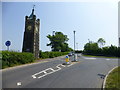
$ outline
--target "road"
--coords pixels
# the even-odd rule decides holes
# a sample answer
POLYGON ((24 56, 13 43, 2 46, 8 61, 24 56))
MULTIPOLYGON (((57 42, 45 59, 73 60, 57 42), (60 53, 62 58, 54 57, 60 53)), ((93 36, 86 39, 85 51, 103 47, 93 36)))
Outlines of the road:
MULTIPOLYGON (((55 58, 51 60, 47 59, 46 62, 33 64, 31 65, 22 66, 5 70, 2 71, 3 79, 3 88, 101 88, 102 86, 105 75, 113 68, 116 66, 118 66, 118 59, 113 58, 109 58, 91 57, 86 57, 79 54, 78 57, 78 62, 73 62, 69 65, 63 65, 61 64, 65 62, 65 57, 57 58, 55 58)), ((71 57, 70 60, 73 60, 73 57, 71 57)))

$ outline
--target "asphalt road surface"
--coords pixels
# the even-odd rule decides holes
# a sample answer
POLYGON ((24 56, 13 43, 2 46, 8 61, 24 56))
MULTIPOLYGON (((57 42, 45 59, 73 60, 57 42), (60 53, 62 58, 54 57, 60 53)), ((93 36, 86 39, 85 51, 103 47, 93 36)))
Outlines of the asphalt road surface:
MULTIPOLYGON (((3 88, 101 88, 104 80, 105 75, 108 74, 109 71, 116 66, 118 66, 118 59, 113 58, 87 57, 83 56, 79 54, 78 57, 78 62, 72 62, 71 63, 70 65, 63 65, 61 64, 65 63, 65 56, 63 56, 59 58, 50 59, 45 60, 45 62, 39 62, 35 64, 22 66, 8 69, 3 70, 2 73, 3 88)), ((71 62, 73 59, 73 57, 70 57, 70 58, 71 62)))

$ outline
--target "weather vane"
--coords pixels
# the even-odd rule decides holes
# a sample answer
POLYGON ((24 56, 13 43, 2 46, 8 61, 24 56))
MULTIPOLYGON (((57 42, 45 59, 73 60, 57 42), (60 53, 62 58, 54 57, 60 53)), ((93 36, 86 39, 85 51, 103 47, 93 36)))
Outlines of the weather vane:
POLYGON ((33 5, 33 10, 35 6, 36 5, 33 5))

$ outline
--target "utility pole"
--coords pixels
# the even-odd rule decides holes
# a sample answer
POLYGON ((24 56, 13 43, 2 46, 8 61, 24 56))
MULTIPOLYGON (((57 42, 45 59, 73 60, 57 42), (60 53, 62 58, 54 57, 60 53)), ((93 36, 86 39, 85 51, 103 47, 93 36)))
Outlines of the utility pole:
POLYGON ((75 56, 75 32, 77 31, 73 31, 74 35, 74 61, 76 61, 75 56))
POLYGON ((77 49, 78 52, 78 43, 76 43, 77 49))
POLYGON ((78 56, 78 43, 76 43, 76 48, 77 46, 76 52, 77 50, 76 54, 77 52, 77 58, 78 56))

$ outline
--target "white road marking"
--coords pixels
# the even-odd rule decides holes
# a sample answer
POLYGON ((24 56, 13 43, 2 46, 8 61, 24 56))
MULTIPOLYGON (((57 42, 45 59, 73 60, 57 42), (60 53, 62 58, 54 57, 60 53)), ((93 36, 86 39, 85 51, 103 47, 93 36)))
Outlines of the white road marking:
POLYGON ((58 67, 63 64, 59 64, 55 67, 58 67))
POLYGON ((46 74, 48 72, 44 72, 48 70, 54 70, 51 68, 47 68, 49 69, 46 69, 37 73, 36 73, 33 75, 31 76, 33 77, 43 72, 46 74))
POLYGON ((34 78, 36 78, 36 76, 34 75, 31 76, 34 78))
POLYGON ((86 59, 97 59, 95 58, 83 58, 86 59))
POLYGON ((46 74, 48 72, 44 71, 42 71, 46 74))
POLYGON ((43 78, 42 77, 46 76, 46 74, 41 76, 37 77, 39 78, 43 78))
POLYGON ((51 68, 46 69, 37 73, 36 73, 33 75, 31 76, 34 78, 36 78, 36 77, 36 75, 38 75, 43 72, 46 73, 44 75, 37 77, 37 78, 42 78, 43 77, 47 75, 55 72, 61 69, 61 68, 57 66, 60 66, 60 63, 59 65, 55 66, 59 69, 55 70, 51 68), (46 71, 48 70, 52 70, 52 71, 47 73, 46 71))
POLYGON ((105 59, 108 60, 119 60, 117 59, 105 59))
POLYGON ((62 69, 58 66, 60 65, 55 66, 59 69, 53 71, 58 71, 62 69))
POLYGON ((17 86, 20 86, 21 84, 21 82, 19 82, 18 81, 17 86))
POLYGON ((105 60, 109 60, 111 59, 107 59, 105 60))
MULTIPOLYGON (((49 69, 45 69, 44 72, 46 71, 49 70, 55 71, 51 68, 47 68, 49 69)), ((47 73, 48 72, 46 72, 46 73, 47 73)))
POLYGON ((52 70, 52 72, 46 73, 44 75, 37 77, 40 78, 41 78, 47 75, 55 72, 59 70, 55 70, 51 68, 47 69, 43 71, 45 72, 50 69, 52 70))
POLYGON ((64 65, 60 64, 56 66, 57 68, 61 69, 61 65, 63 67, 66 67, 64 65))
POLYGON ((74 64, 71 64, 66 67, 69 67, 73 65, 74 64))
POLYGON ((59 69, 55 70, 52 68, 48 68, 44 70, 39 72, 32 75, 32 78, 40 78, 45 77, 45 76, 53 73, 58 71, 62 69, 61 66, 64 67, 69 67, 73 65, 74 64, 67 65, 67 66, 60 64, 59 64, 55 67, 59 69), (40 74, 43 73, 44 73, 44 74, 40 76, 35 76, 40 74), (47 70, 52 70, 49 72, 47 72, 47 70))
POLYGON ((61 66, 65 67, 66 66, 61 64, 61 66))

